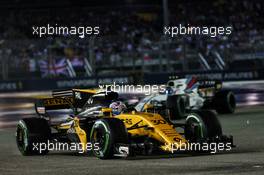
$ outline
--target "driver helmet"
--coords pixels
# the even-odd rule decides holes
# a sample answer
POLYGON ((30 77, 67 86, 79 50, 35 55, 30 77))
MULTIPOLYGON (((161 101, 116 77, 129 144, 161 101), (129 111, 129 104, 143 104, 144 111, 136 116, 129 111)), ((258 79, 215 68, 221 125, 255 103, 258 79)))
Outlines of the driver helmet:
POLYGON ((112 102, 109 106, 110 109, 111 107, 113 115, 118 115, 122 113, 127 107, 126 106, 123 102, 119 101, 114 101, 116 102, 112 102))

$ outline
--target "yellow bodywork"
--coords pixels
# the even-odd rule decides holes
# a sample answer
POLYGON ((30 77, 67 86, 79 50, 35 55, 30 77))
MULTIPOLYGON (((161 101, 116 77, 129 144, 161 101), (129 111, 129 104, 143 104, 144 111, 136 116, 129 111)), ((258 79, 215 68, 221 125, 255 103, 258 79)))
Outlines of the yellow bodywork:
MULTIPOLYGON (((180 134, 176 130, 173 126, 166 121, 163 117, 158 114, 143 112, 131 112, 133 113, 122 114, 115 116, 111 115, 107 117, 112 117, 117 118, 123 121, 128 131, 132 137, 136 137, 143 136, 155 139, 164 144, 160 148, 164 151, 172 152, 176 145, 179 147, 182 146, 179 144, 187 144, 187 140, 180 134), (135 127, 135 129, 132 128, 135 127)), ((57 126, 56 129, 61 130, 67 130, 71 128, 75 130, 73 131, 77 134, 81 144, 86 146, 87 140, 87 134, 80 126, 78 117, 74 117, 72 121, 68 122, 62 124, 57 126)), ((109 112, 109 108, 106 108, 101 111, 109 112)), ((87 151, 84 149, 87 147, 83 147, 83 151, 87 151)))
POLYGON ((86 133, 83 129, 80 128, 79 120, 76 116, 74 119, 74 127, 75 131, 79 138, 80 142, 82 145, 82 150, 85 151, 86 151, 87 138, 86 133))
POLYGON ((78 117, 74 117, 73 119, 68 122, 64 123, 61 124, 55 127, 58 130, 66 130, 73 129, 73 131, 76 135, 77 134, 79 140, 82 146, 82 150, 85 151, 86 151, 87 137, 86 133, 80 126, 79 119, 78 117))
POLYGON ((95 94, 99 92, 99 90, 97 89, 72 89, 72 91, 86 93, 91 94, 95 94))
MULTIPOLYGON (((100 118, 113 118, 111 117, 117 118, 123 121, 128 131, 132 137, 138 137, 140 136, 152 138, 162 143, 161 149, 170 152, 174 148, 176 143, 176 147, 181 147, 181 144, 187 144, 187 140, 180 134, 176 130, 173 125, 168 122, 160 115, 156 113, 150 113, 147 111, 153 107, 151 106, 145 106, 144 108, 146 112, 138 112, 134 111, 130 113, 124 113, 116 116, 112 115, 112 109, 108 108, 102 108, 102 115, 98 116, 100 118)), ((58 130, 66 130, 73 129, 74 133, 76 133, 82 145, 86 145, 88 141, 89 137, 86 136, 90 133, 86 133, 80 126, 78 117, 73 117, 75 118, 71 118, 69 122, 62 123, 62 124, 55 127, 58 130)), ((67 104, 68 101, 64 99, 56 100, 58 99, 47 99, 46 105, 67 104)), ((78 92, 91 94, 95 94, 98 90, 80 89, 73 89, 73 91, 78 92)), ((86 147, 83 147, 84 151, 86 147)))
POLYGON ((140 136, 145 136, 159 141, 165 144, 161 146, 162 150, 171 152, 175 145, 179 146, 182 146, 178 144, 186 144, 187 140, 179 134, 173 126, 173 125, 169 124, 163 117, 158 114, 142 112, 133 112, 130 114, 121 114, 114 117, 120 119, 124 122, 126 127, 131 135, 135 137, 140 136), (132 129, 133 125, 137 125, 137 129, 132 129))

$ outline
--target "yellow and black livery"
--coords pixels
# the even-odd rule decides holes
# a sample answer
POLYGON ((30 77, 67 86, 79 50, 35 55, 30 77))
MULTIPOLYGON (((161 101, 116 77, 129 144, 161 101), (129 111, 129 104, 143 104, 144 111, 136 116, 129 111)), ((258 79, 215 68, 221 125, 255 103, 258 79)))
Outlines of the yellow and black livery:
MULTIPOLYGON (((69 143, 81 143, 83 152, 87 152, 87 143, 91 143, 92 147, 92 151, 95 156, 102 159, 112 158, 116 156, 120 156, 125 157, 137 154, 151 154, 155 152, 174 152, 175 146, 180 147, 184 144, 195 142, 226 142, 230 142, 233 146, 233 138, 222 135, 222 129, 220 123, 213 112, 209 111, 200 111, 194 112, 188 115, 185 121, 176 123, 172 123, 167 116, 162 116, 158 113, 154 113, 151 105, 146 105, 143 112, 137 112, 134 108, 129 109, 118 115, 112 115, 112 109, 108 108, 110 102, 118 99, 118 94, 115 92, 101 92, 94 90, 87 90, 75 89, 66 91, 54 91, 52 97, 46 98, 38 99, 36 103, 36 111, 38 117, 22 119, 17 126, 16 137, 18 148, 23 155, 41 154, 33 149, 34 142, 41 143, 47 143, 48 141, 69 143), (72 113, 65 115, 65 119, 61 122, 57 123, 52 123, 52 117, 48 111, 59 110, 62 109, 72 109, 72 113)), ((49 150, 47 149, 41 153, 46 154, 49 150)))

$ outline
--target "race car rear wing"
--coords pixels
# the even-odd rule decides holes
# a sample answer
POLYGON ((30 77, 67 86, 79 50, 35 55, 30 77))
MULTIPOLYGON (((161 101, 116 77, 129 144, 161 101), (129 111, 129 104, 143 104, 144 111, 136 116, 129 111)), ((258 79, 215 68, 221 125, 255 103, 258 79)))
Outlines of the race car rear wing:
POLYGON ((198 89, 202 89, 213 88, 216 90, 220 90, 222 87, 222 83, 221 81, 211 80, 198 80, 199 84, 198 89))
POLYGON ((36 99, 35 106, 36 113, 42 115, 46 113, 46 111, 51 110, 68 109, 72 109, 76 112, 77 108, 82 108, 87 101, 92 95, 96 94, 96 90, 82 89, 70 89, 72 90, 67 90, 53 91, 52 93, 52 97, 42 98, 40 98, 36 99))
POLYGON ((72 89, 68 90, 56 90, 52 91, 52 96, 55 97, 72 97, 74 92, 73 91, 72 89))

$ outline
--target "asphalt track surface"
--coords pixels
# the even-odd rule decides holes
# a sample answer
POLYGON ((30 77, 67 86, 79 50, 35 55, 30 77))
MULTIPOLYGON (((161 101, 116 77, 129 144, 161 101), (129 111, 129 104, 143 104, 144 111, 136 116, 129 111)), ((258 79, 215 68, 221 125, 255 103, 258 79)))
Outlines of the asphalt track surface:
POLYGON ((15 126, 18 120, 25 117, 32 116, 33 110, 32 100, 28 99, 0 99, 0 175, 11 174, 66 174, 124 174, 128 175, 133 174, 140 174, 144 175, 151 174, 238 174, 264 174, 264 105, 244 106, 239 107, 235 114, 231 115, 219 115, 220 120, 225 134, 232 134, 234 137, 234 142, 237 147, 227 152, 222 152, 210 155, 206 154, 202 155, 193 155, 185 153, 163 155, 143 156, 139 156, 127 159, 104 160, 100 160, 90 155, 80 155, 70 152, 52 152, 45 156, 21 156, 16 146, 15 139, 15 126))

